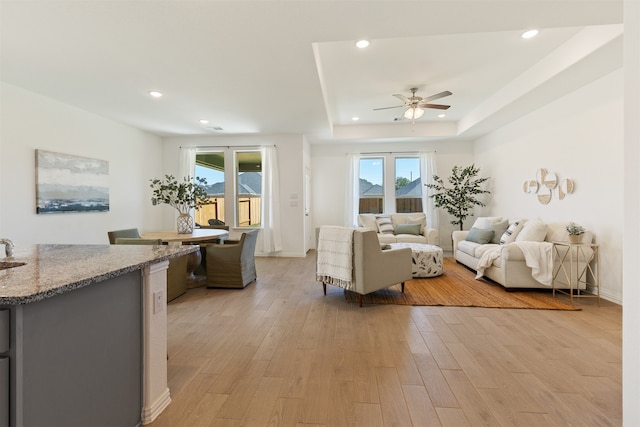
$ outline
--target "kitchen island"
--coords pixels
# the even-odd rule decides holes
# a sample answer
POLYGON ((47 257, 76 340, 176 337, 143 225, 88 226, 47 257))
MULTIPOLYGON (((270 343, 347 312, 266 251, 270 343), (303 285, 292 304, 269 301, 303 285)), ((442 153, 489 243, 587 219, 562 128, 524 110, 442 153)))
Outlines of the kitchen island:
POLYGON ((0 270, 0 425, 27 426, 31 425, 134 426, 151 422, 171 402, 167 382, 166 345, 166 271, 168 260, 198 250, 198 246, 108 245, 32 245, 24 248, 17 245, 13 258, 0 258, 0 266, 7 267, 11 263, 26 264, 0 270))

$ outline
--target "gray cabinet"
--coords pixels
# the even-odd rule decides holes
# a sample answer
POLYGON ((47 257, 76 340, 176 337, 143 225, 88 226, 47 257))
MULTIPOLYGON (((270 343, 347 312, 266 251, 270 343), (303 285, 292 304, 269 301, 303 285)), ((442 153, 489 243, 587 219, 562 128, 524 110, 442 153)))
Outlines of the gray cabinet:
MULTIPOLYGON (((68 426, 136 426, 141 424, 142 392, 142 274, 138 270, 69 292, 28 304, 0 307, 0 318, 10 322, 10 350, 0 354, 0 387, 0 413, 4 418, 8 406, 8 426, 25 426, 61 425, 68 426), (6 399, 3 394, 6 388, 6 399)), ((3 337, 0 330, 0 346, 3 337)))

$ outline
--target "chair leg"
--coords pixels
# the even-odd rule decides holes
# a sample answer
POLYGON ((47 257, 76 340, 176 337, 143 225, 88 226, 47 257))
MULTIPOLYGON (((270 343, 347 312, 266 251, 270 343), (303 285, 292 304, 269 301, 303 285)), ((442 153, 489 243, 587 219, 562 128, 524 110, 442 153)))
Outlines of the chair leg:
POLYGON ((363 296, 362 294, 358 294, 358 297, 359 307, 362 307, 363 305, 363 296))
POLYGON ((401 285, 401 292, 404 293, 405 286, 405 282, 402 282, 401 285))
POLYGON ((324 282, 322 282, 323 288, 323 292, 326 297, 326 283, 324 282))

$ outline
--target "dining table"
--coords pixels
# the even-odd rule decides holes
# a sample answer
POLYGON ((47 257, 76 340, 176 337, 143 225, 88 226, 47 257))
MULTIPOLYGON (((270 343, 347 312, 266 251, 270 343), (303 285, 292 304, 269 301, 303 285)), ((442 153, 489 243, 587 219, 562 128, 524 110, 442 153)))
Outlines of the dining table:
MULTIPOLYGON (((176 231, 152 231, 142 233, 141 237, 145 239, 160 239, 164 243, 171 245, 181 245, 186 244, 193 245, 197 245, 209 243, 214 243, 228 238, 229 234, 227 230, 221 229, 195 228, 191 233, 183 234, 176 231)), ((193 273, 202 261, 202 252, 198 250, 187 255, 187 288, 194 288, 206 285, 206 276, 200 275, 193 273)))

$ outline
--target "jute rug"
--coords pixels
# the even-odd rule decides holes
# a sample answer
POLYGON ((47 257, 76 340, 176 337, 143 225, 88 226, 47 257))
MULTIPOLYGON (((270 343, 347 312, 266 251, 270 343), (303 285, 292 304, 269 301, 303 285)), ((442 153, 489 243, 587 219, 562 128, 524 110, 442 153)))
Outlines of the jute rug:
MULTIPOLYGON (((403 295, 398 284, 364 296, 364 304, 391 304, 425 306, 453 306, 503 308, 540 309, 559 310, 580 310, 580 308, 571 305, 553 297, 551 289, 531 290, 514 290, 508 291, 500 285, 485 279, 475 280, 475 273, 457 262, 452 258, 444 258, 444 274, 438 277, 428 278, 416 278, 405 283, 405 291, 403 295)), ((345 290, 345 296, 348 302, 357 302, 357 294, 345 290)))

